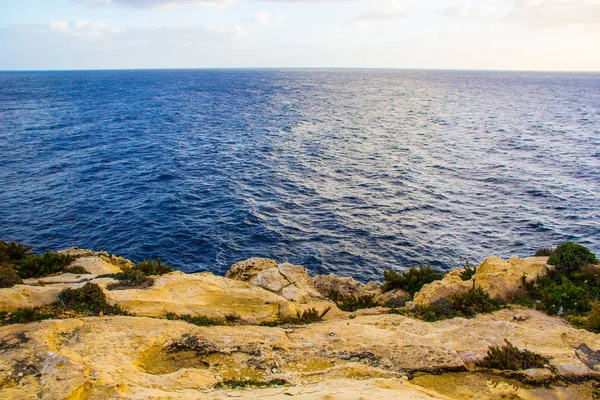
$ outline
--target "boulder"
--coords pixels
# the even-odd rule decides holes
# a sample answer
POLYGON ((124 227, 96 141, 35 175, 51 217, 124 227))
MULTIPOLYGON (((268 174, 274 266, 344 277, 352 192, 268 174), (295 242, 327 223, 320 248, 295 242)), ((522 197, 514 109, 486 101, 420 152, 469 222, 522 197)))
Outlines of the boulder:
POLYGON ((328 296, 332 293, 338 293, 343 297, 354 296, 366 294, 363 288, 363 284, 350 277, 339 277, 333 274, 328 275, 317 275, 312 280, 312 285, 322 296, 328 296))
POLYGON ((163 317, 168 313, 198 315, 221 318, 231 314, 238 314, 244 322, 257 323, 268 322, 283 318, 295 316, 297 307, 282 297, 259 287, 240 281, 225 278, 208 273, 185 274, 180 272, 174 272, 155 279, 154 285, 149 288, 105 291, 109 302, 141 316, 163 317))
POLYGON ((526 276, 528 280, 535 280, 538 276, 546 274, 548 269, 547 262, 548 257, 537 257, 523 258, 511 257, 507 262, 499 257, 488 257, 477 269, 476 273, 472 279, 487 292, 491 298, 499 300, 506 300, 517 290, 523 288, 523 276, 526 276))
POLYGON ((227 278, 251 283, 258 276, 259 272, 270 269, 277 268, 277 262, 271 259, 263 258, 251 258, 246 260, 238 262, 232 265, 225 276, 227 278))
POLYGON ((387 307, 398 308, 402 307, 410 299, 410 295, 406 292, 400 289, 394 289, 387 292, 377 294, 375 297, 375 301, 376 301, 383 306, 387 307))
POLYGON ((523 276, 526 276, 529 281, 547 273, 549 267, 546 263, 548 257, 539 257, 521 258, 513 257, 506 261, 499 257, 494 256, 486 258, 482 264, 478 266, 476 272, 470 280, 464 281, 460 278, 461 270, 454 270, 447 274, 444 279, 427 284, 414 296, 414 304, 423 306, 441 299, 464 293, 475 285, 481 288, 489 294, 491 298, 498 300, 507 300, 519 289, 523 288, 523 276))
POLYGON ((110 274, 122 272, 121 268, 111 263, 100 257, 94 256, 83 256, 70 263, 68 267, 81 266, 91 274, 95 275, 110 274))
POLYGON ((413 300, 413 304, 417 306, 425 306, 441 299, 449 298, 449 297, 467 292, 472 286, 472 282, 468 281, 464 281, 456 274, 448 274, 441 280, 435 281, 428 284, 424 285, 420 291, 416 293, 413 300))

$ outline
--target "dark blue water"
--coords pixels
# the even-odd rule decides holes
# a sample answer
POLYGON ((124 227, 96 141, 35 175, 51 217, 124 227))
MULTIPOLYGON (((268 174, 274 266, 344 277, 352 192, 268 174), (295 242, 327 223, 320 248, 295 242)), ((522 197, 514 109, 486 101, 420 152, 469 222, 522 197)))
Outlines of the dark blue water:
POLYGON ((478 72, 333 70, 176 70, 144 71, 0 73, 0 237, 35 244, 37 250, 65 248, 72 245, 115 253, 138 261, 152 254, 183 270, 225 272, 231 263, 252 256, 264 256, 304 265, 315 273, 333 272, 365 280, 379 277, 382 270, 424 263, 447 269, 481 261, 486 255, 530 255, 538 248, 573 239, 600 253, 600 75, 478 72))

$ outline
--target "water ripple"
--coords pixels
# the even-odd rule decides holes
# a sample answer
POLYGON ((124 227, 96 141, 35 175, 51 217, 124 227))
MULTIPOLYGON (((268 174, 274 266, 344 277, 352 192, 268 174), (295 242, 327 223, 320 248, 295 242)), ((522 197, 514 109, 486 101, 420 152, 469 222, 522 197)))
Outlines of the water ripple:
POLYGON ((137 260, 154 255, 186 271, 209 270, 223 274, 231 263, 252 256, 265 256, 304 265, 316 273, 339 273, 365 280, 379 278, 382 270, 426 263, 446 269, 479 262, 487 255, 530 255, 535 249, 574 239, 600 253, 600 76, 591 74, 555 74, 421 71, 301 70, 148 71, 0 73, 0 237, 36 244, 38 250, 74 245, 113 252, 137 260))

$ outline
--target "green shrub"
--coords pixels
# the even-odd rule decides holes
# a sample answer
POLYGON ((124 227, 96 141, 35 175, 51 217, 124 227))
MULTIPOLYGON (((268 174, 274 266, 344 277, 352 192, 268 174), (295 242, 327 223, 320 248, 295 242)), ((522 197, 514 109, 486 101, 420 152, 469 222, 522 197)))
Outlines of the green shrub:
POLYGON ((457 311, 458 315, 469 318, 481 313, 488 313, 499 310, 501 306, 499 302, 491 299, 488 293, 474 283, 472 288, 467 292, 461 295, 452 296, 451 301, 457 311))
POLYGON ((4 266, 0 265, 0 288, 8 288, 13 286, 17 284, 21 284, 22 280, 13 269, 9 266, 4 266))
POLYGON ((101 312, 104 314, 123 314, 122 310, 117 306, 112 306, 108 304, 105 294, 97 284, 89 283, 89 282, 79 289, 65 289, 58 294, 59 302, 67 309, 77 311, 77 312, 97 314, 101 312))
POLYGON ((477 268, 478 267, 471 268, 469 265, 469 264, 467 260, 465 267, 465 269, 461 272, 460 276, 463 281, 467 281, 471 279, 476 272, 477 268))
POLYGON ((225 319, 204 316, 198 315, 200 316, 194 316, 187 314, 183 315, 179 315, 174 313, 167 313, 165 317, 169 320, 182 320, 191 324, 199 326, 210 326, 225 325, 225 319))
POLYGON ((277 321, 264 322, 259 325, 264 326, 270 326, 272 327, 282 325, 291 325, 308 324, 322 321, 322 318, 331 310, 328 306, 324 311, 320 313, 314 308, 307 309, 301 312, 297 311, 295 317, 291 317, 275 320, 277 321))
POLYGON ((437 273, 429 266, 423 268, 420 264, 418 268, 412 267, 407 271, 400 274, 392 270, 384 271, 383 275, 384 283, 381 290, 384 292, 394 289, 401 289, 407 292, 412 296, 421 289, 424 285, 432 282, 436 280, 440 280, 446 275, 441 273, 437 273))
POLYGON ((243 380, 226 380, 218 383, 213 387, 218 388, 227 388, 236 389, 250 387, 264 388, 266 387, 285 386, 288 382, 283 379, 271 379, 266 381, 253 379, 245 379, 243 380))
POLYGON ((120 281, 117 283, 112 283, 106 286, 108 290, 138 289, 150 287, 154 284, 154 279, 147 277, 142 271, 134 269, 126 269, 122 272, 113 274, 105 275, 107 277, 111 277, 120 281))
POLYGON ((479 361, 476 365, 484 368, 504 370, 511 370, 515 371, 533 368, 542 368, 549 363, 549 359, 531 351, 527 350, 521 350, 506 340, 506 345, 502 347, 497 347, 493 346, 489 348, 486 356, 483 360, 479 361))
POLYGON ((141 271, 147 276, 156 276, 163 275, 169 273, 173 271, 173 267, 166 265, 162 264, 159 257, 154 262, 150 256, 149 259, 139 263, 135 264, 132 269, 141 271))
POLYGON ((597 302, 592 305, 592 310, 585 321, 583 325, 584 329, 596 333, 600 333, 600 306, 597 302))
POLYGON ((49 319, 53 317, 53 314, 51 313, 44 312, 37 308, 22 308, 12 313, 9 318, 7 322, 11 324, 20 323, 26 323, 44 320, 45 319, 49 319))
POLYGON ((375 300, 375 295, 373 294, 359 295, 341 296, 339 292, 330 292, 327 297, 336 303, 339 309, 343 311, 351 312, 355 311, 359 309, 363 309, 376 307, 381 305, 375 300))
POLYGON ((84 268, 84 267, 77 265, 70 267, 65 269, 64 271, 65 273, 80 274, 89 274, 91 273, 84 268))
POLYGON ((453 318, 458 316, 467 318, 471 318, 480 313, 487 313, 499 310, 501 306, 499 302, 491 299, 488 293, 474 284, 472 288, 465 293, 438 300, 426 306, 418 306, 408 312, 419 318, 430 322, 445 319, 453 318))
POLYGON ((539 300, 535 307, 551 315, 556 315, 563 312, 579 314, 587 312, 591 310, 591 303, 585 288, 572 282, 566 275, 559 273, 552 273, 546 276, 541 276, 537 278, 533 287, 530 292, 534 299, 539 300))
POLYGON ((33 247, 34 246, 26 246, 21 243, 17 244, 14 240, 8 243, 3 240, 0 240, 0 265, 5 265, 14 263, 15 261, 19 261, 25 258, 33 247))
POLYGON ((548 257, 552 255, 554 251, 554 248, 541 248, 537 250, 534 255, 536 257, 548 257))
POLYGON ((48 250, 47 249, 43 255, 33 254, 28 254, 20 260, 13 261, 16 270, 19 276, 24 279, 42 277, 63 272, 65 271, 67 265, 71 263, 76 258, 70 255, 54 253, 48 250))
POLYGON ((598 262, 594 254, 589 251, 589 249, 584 246, 571 242, 565 242, 556 248, 548 260, 548 264, 556 266, 558 271, 565 273, 571 273, 581 269, 589 264, 597 264, 598 262))

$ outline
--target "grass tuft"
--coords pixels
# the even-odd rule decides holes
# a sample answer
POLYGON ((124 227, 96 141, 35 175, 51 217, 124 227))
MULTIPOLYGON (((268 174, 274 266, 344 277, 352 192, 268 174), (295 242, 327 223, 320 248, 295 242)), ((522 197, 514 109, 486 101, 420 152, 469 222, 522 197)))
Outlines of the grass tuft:
POLYGON ((540 248, 535 252, 534 257, 548 257, 552 255, 554 251, 554 248, 540 248))
POLYGON ((465 267, 465 269, 461 272, 460 276, 463 281, 467 281, 471 279, 476 273, 477 267, 471 268, 469 265, 469 264, 467 260, 465 267))
POLYGON ((499 302, 490 298, 488 293, 474 283, 472 288, 466 293, 452 296, 446 299, 441 299, 426 306, 418 306, 407 312, 423 320, 431 322, 443 319, 448 319, 456 317, 473 318, 476 314, 487 313, 499 310, 501 306, 499 302))
POLYGON ((521 350, 505 339, 506 345, 499 347, 493 346, 489 348, 486 357, 475 365, 480 367, 492 369, 517 371, 533 368, 542 368, 549 363, 549 359, 531 351, 527 350, 521 350))
POLYGON ((436 280, 442 280, 445 274, 435 272, 430 266, 424 267, 420 265, 418 268, 412 267, 407 271, 399 274, 398 272, 391 270, 384 271, 383 275, 384 281, 382 288, 382 292, 386 292, 395 289, 401 289, 407 292, 413 297, 416 292, 420 291, 423 286, 436 280))
POLYGON ((289 383, 283 379, 259 380, 253 379, 245 379, 243 380, 226 380, 218 383, 213 387, 218 388, 226 388, 235 389, 251 387, 259 388, 283 386, 289 383))

